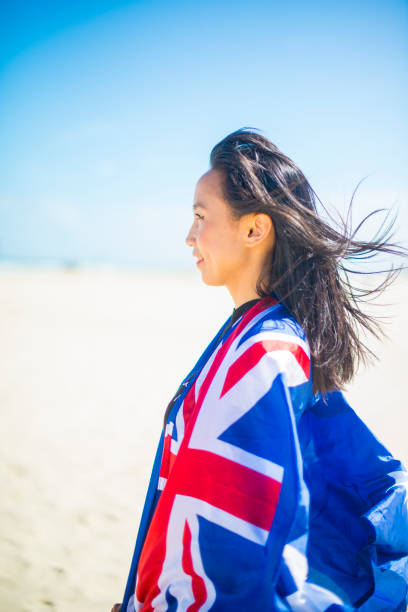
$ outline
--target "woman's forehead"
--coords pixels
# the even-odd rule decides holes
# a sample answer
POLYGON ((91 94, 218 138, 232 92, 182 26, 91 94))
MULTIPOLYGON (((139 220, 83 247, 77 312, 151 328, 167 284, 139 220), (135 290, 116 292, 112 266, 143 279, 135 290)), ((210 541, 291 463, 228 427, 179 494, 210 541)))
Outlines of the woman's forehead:
MULTIPOLYGON (((206 194, 215 195, 222 198, 222 175, 220 171, 215 169, 211 169, 205 173, 201 176, 197 183, 196 190, 196 194, 206 194)), ((199 201, 198 197, 195 201, 199 201)))

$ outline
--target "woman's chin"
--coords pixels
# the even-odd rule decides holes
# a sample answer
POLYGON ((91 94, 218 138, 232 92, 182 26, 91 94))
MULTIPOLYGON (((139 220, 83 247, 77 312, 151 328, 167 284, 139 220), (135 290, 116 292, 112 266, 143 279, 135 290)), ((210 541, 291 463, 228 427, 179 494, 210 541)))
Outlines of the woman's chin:
POLYGON ((202 282, 208 286, 222 286, 225 284, 224 283, 217 279, 212 278, 207 276, 204 274, 202 274, 202 282))

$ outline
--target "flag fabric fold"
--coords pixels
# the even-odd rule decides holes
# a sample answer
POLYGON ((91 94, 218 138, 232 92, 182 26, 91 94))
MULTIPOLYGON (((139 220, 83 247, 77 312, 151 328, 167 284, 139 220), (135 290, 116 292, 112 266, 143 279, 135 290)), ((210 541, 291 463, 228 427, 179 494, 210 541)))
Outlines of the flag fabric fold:
POLYGON ((407 591, 408 525, 406 472, 358 418, 339 391, 322 396, 313 394, 310 350, 303 331, 286 309, 273 298, 263 298, 234 323, 226 322, 182 384, 168 416, 156 456, 122 606, 123 612, 148 611, 235 611, 239 610, 335 612, 359 609, 372 612, 405 610, 407 591))

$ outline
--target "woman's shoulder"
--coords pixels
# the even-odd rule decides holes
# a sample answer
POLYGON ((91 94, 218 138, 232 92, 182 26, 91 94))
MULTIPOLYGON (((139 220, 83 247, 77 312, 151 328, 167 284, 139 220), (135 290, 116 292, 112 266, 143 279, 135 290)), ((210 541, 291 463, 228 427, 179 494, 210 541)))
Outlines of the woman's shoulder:
POLYGON ((278 336, 286 336, 296 342, 300 342, 308 347, 306 336, 302 327, 296 319, 291 314, 284 304, 276 302, 263 310, 250 322, 242 340, 249 339, 252 335, 254 338, 260 334, 270 335, 271 337, 278 336))
MULTIPOLYGON (((277 302, 271 303, 265 300, 264 304, 260 303, 249 317, 247 323, 231 347, 230 358, 238 363, 233 367, 241 370, 250 369, 257 364, 261 365, 260 374, 274 378, 284 376, 285 385, 290 389, 297 389, 301 387, 302 405, 310 400, 312 379, 310 349, 304 331, 285 306, 277 302)), ((295 404, 300 403, 297 398, 295 404)))

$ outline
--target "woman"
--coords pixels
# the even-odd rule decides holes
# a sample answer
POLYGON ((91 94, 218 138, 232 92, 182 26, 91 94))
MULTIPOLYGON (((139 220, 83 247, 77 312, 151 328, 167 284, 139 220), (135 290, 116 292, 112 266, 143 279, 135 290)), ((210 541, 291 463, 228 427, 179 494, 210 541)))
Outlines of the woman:
MULTIPOLYGON (((353 378, 358 362, 369 354, 358 335, 359 327, 378 334, 378 323, 360 310, 360 294, 349 284, 345 260, 381 252, 402 254, 402 250, 380 238, 370 243, 356 241, 346 222, 342 231, 333 229, 316 214, 316 196, 302 172, 266 138, 245 127, 225 137, 210 153, 211 168, 198 180, 194 201, 194 221, 186 239, 206 285, 226 285, 235 305, 234 311, 191 371, 168 406, 142 518, 122 610, 216 611, 265 610, 405 610, 407 590, 408 529, 406 472, 366 428, 344 400, 341 389, 353 378)), ((391 271, 378 292, 393 279, 391 271)))

